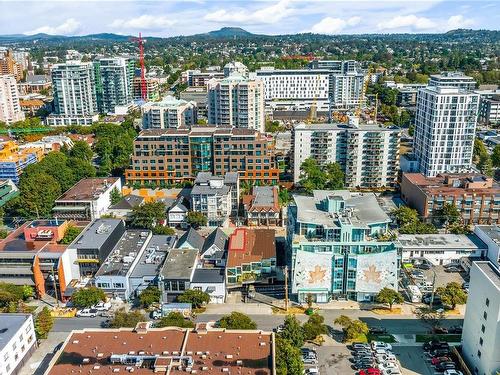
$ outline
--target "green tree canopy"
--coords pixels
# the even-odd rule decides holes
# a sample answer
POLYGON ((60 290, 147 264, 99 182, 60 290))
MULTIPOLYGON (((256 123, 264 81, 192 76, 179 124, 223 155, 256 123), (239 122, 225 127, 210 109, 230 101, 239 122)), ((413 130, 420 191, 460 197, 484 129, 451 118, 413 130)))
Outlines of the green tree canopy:
POLYGON ((449 225, 458 223, 460 221, 461 217, 459 209, 453 204, 448 203, 444 203, 442 207, 434 210, 432 216, 442 225, 445 223, 449 225))
POLYGON ((283 330, 278 334, 280 338, 288 340, 292 343, 292 345, 298 348, 302 347, 304 343, 304 333, 300 323, 297 318, 293 315, 287 315, 284 322, 283 326, 283 330))
POLYGON ((167 226, 158 225, 153 228, 153 234, 158 235, 175 235, 176 231, 172 228, 167 226))
POLYGON ((141 306, 145 307, 146 308, 155 303, 159 303, 160 301, 161 296, 161 292, 159 288, 155 286, 150 285, 145 289, 141 291, 139 295, 139 299, 141 306))
POLYGON ((294 346, 291 341, 278 337, 276 340, 276 375, 301 375, 304 373, 304 369, 300 349, 294 346))
POLYGON ((491 160, 494 168, 500 168, 500 145, 495 146, 495 147, 491 156, 491 160))
POLYGON ((312 158, 307 158, 301 165, 301 178, 299 182, 302 187, 309 193, 317 189, 321 190, 326 189, 332 189, 330 190, 341 189, 344 187, 344 174, 339 164, 337 163, 329 163, 323 167, 319 166, 316 160, 312 158))
POLYGON ((72 295, 71 299, 74 305, 79 308, 87 308, 100 302, 106 300, 106 296, 103 290, 97 287, 91 286, 92 287, 83 288, 78 290, 72 295))
POLYGON ((202 213, 194 211, 189 211, 187 215, 186 216, 186 222, 194 228, 196 229, 202 226, 206 226, 208 221, 207 217, 202 213))
POLYGON ((233 311, 231 314, 223 316, 219 321, 219 326, 222 328, 233 329, 250 330, 254 330, 257 328, 257 324, 248 316, 244 314, 239 312, 233 311))
POLYGON ((443 303, 449 306, 454 310, 457 304, 465 304, 467 300, 467 295, 458 283, 454 282, 450 282, 444 287, 438 287, 435 292, 440 296, 443 303))
POLYGON ((205 304, 208 304, 210 301, 210 295, 207 293, 200 290, 190 289, 186 289, 182 294, 177 297, 177 301, 183 303, 190 303, 193 307, 198 308, 205 304))
POLYGON ((166 208, 164 203, 160 201, 154 202, 148 202, 141 205, 135 206, 132 211, 132 218, 131 225, 136 228, 145 229, 153 229, 160 221, 165 220, 166 216, 166 208))
POLYGON ((142 313, 138 311, 133 311, 127 312, 123 309, 116 312, 113 318, 110 323, 110 328, 119 328, 123 327, 128 328, 133 328, 140 322, 146 321, 146 317, 142 313))
POLYGON ((342 326, 344 334, 344 341, 352 341, 357 339, 361 336, 368 335, 369 329, 367 324, 359 320, 354 320, 344 315, 340 315, 339 317, 335 319, 334 324, 342 326))
POLYGON ((312 340, 316 339, 319 335, 327 333, 326 325, 324 323, 324 316, 315 313, 310 315, 308 321, 303 325, 304 339, 307 340, 312 340))
POLYGON ((64 244, 71 244, 78 235, 82 232, 83 228, 74 226, 75 225, 69 225, 66 230, 64 236, 59 243, 64 244))
POLYGON ((49 308, 45 306, 40 312, 37 316, 35 320, 35 332, 38 339, 46 339, 54 324, 54 319, 51 315, 49 308))
POLYGON ((173 311, 174 312, 170 312, 167 316, 161 318, 155 326, 159 328, 172 326, 176 327, 185 328, 192 328, 194 327, 194 323, 190 320, 183 317, 182 313, 173 311))
POLYGON ((403 302, 404 302, 404 297, 398 292, 392 289, 388 288, 384 287, 386 288, 381 289, 379 293, 377 294, 375 298, 376 302, 386 304, 390 305, 389 306, 390 310, 392 310, 393 304, 399 304, 403 302))
POLYGON ((122 195, 118 188, 115 186, 112 190, 110 194, 110 196, 111 204, 114 205, 121 201, 122 199, 122 195))
POLYGON ((399 232, 402 234, 433 234, 438 232, 436 228, 432 224, 428 223, 424 223, 419 219, 417 211, 409 207, 402 205, 392 211, 392 215, 396 221, 399 227, 399 232))
POLYGON ((74 157, 74 158, 83 160, 89 163, 91 162, 93 156, 93 152, 87 142, 83 141, 75 141, 73 146, 67 153, 69 157, 74 157))

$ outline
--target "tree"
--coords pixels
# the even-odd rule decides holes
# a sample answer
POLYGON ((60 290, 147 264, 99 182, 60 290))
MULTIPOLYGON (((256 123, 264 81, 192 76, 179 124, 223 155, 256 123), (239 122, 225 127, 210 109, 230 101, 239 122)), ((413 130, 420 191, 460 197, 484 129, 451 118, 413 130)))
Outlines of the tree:
POLYGON ((82 229, 81 227, 77 227, 73 225, 69 225, 66 230, 64 236, 59 243, 64 244, 71 244, 77 236, 81 233, 82 229))
POLYGON ((491 160, 494 168, 500 168, 500 145, 495 146, 495 147, 491 156, 491 160))
POLYGON ((231 314, 223 316, 219 321, 219 326, 222 328, 230 329, 253 330, 257 329, 257 324, 248 316, 244 314, 239 312, 233 311, 231 314))
POLYGON ((111 192, 110 195, 111 205, 114 205, 121 201, 122 197, 122 195, 120 191, 119 191, 117 187, 114 187, 111 192))
POLYGON ((415 210, 407 206, 403 205, 402 205, 397 208, 393 210, 392 211, 391 213, 396 220, 396 223, 400 226, 404 226, 409 224, 413 224, 419 221, 418 212, 415 210))
POLYGON ((52 328, 54 323, 54 319, 51 315, 49 308, 45 306, 42 310, 37 316, 35 322, 35 332, 38 339, 46 339, 49 333, 52 328))
POLYGON ((206 226, 208 221, 207 217, 202 213, 194 211, 190 211, 186 216, 186 222, 194 228, 196 229, 202 226, 206 226))
POLYGON ((359 320, 354 320, 344 315, 342 315, 335 319, 334 323, 343 327, 344 337, 344 341, 351 341, 359 338, 360 336, 368 334, 369 329, 367 324, 359 320))
POLYGON ((289 190, 285 188, 280 188, 282 189, 279 189, 278 197, 280 206, 286 206, 292 201, 292 197, 289 190))
POLYGON ((210 295, 207 293, 200 290, 188 289, 183 292, 182 294, 177 297, 177 301, 183 303, 191 303, 194 308, 198 308, 205 304, 208 304, 210 301, 210 295))
POLYGON ((486 147, 482 141, 480 139, 476 138, 475 138, 474 142, 473 155, 475 160, 479 160, 480 157, 486 155, 488 155, 488 151, 486 147))
POLYGON ((330 163, 321 168, 314 158, 307 158, 301 165, 301 174, 300 185, 309 193, 316 189, 341 189, 344 185, 344 174, 339 164, 337 163, 330 163))
POLYGON ((141 313, 139 311, 135 311, 127 312, 123 309, 117 311, 114 316, 110 323, 110 328, 120 328, 122 327, 133 328, 140 322, 146 321, 146 317, 141 313))
POLYGON ((421 307, 416 310, 416 314, 418 318, 422 321, 422 323, 430 327, 431 330, 433 330, 441 325, 441 322, 444 318, 444 312, 442 309, 438 310, 435 310, 428 307, 421 307))
POLYGON ((33 289, 28 286, 15 285, 15 284, 0 282, 0 307, 4 307, 8 306, 12 302, 16 303, 19 301, 25 300, 33 295, 33 289))
POLYGON ((484 154, 480 155, 479 160, 477 164, 478 169, 485 175, 490 177, 493 176, 493 168, 492 161, 489 155, 487 154, 484 154))
POLYGON ((312 340, 316 339, 319 335, 327 333, 326 326, 324 323, 324 316, 315 313, 310 315, 308 321, 303 325, 304 339, 307 340, 312 340))
POLYGON ((280 338, 285 339, 290 341, 292 345, 298 348, 302 347, 304 343, 304 333, 300 323, 297 318, 293 315, 288 315, 285 319, 283 326, 283 330, 278 334, 280 338))
POLYGON ((175 231, 172 227, 158 225, 153 228, 153 234, 158 235, 175 235, 176 232, 175 231))
POLYGON ((265 125, 265 132, 270 133, 275 133, 284 131, 285 129, 280 123, 279 121, 266 120, 265 125))
POLYGON ((444 287, 438 287, 435 292, 440 296, 443 303, 449 306, 454 310, 457 304, 465 304, 467 300, 467 295, 458 283, 454 282, 450 282, 444 287))
POLYGON ((194 327, 194 323, 190 320, 185 318, 184 317, 181 312, 172 311, 166 316, 161 318, 155 326, 158 328, 167 327, 171 326, 183 328, 192 328, 194 327))
POLYGON ((276 375, 302 375, 304 371, 301 352, 300 353, 300 349, 294 346, 291 341, 278 337, 276 340, 276 375))
POLYGON ((166 208, 163 202, 157 201, 159 202, 148 202, 144 204, 140 205, 134 207, 132 211, 132 220, 131 225, 136 228, 147 229, 153 229, 160 221, 165 220, 166 216, 166 208))
POLYGON ((74 305, 78 308, 87 308, 100 302, 106 300, 106 296, 103 290, 97 287, 90 286, 92 287, 83 288, 78 290, 73 294, 71 299, 74 305))
POLYGON ((139 294, 139 300, 142 306, 146 308, 155 303, 159 303, 160 301, 161 296, 161 292, 159 288, 155 286, 150 285, 139 294))
POLYGON ((83 141, 75 141, 73 146, 67 153, 69 157, 72 157, 83 160, 89 163, 91 162, 93 156, 93 152, 87 142, 83 141))
POLYGON ((432 216, 439 221, 441 225, 446 224, 446 225, 455 224, 459 222, 461 218, 460 212, 458 208, 453 204, 448 203, 444 203, 443 206, 435 210, 434 211, 432 216))
POLYGON ((62 193, 61 186, 55 178, 45 173, 29 173, 25 172, 21 177, 19 187, 20 195, 16 205, 15 205, 17 213, 25 218, 46 217, 50 217, 52 213, 52 209, 54 202, 62 193))
POLYGON ((377 294, 375 298, 376 302, 386 304, 388 304, 391 311, 392 311, 393 304, 399 304, 403 302, 404 298, 401 294, 396 291, 392 289, 388 288, 384 287, 386 288, 381 289, 379 293, 377 294))

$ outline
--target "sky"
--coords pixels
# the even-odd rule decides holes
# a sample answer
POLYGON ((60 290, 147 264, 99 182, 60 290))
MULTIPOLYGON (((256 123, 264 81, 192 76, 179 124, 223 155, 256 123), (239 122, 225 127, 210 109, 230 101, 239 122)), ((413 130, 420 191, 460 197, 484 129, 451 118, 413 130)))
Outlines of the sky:
POLYGON ((164 36, 189 35, 211 31, 226 26, 241 27, 251 32, 270 35, 309 32, 325 34, 396 33, 424 33, 443 32, 459 28, 499 30, 500 24, 500 0, 373 0, 369 1, 353 0, 348 1, 332 0, 249 0, 245 1, 233 0, 165 0, 145 1, 129 0, 102 1, 42 0, 34 1, 12 0, 0 0, 0 34, 28 34, 44 33, 58 35, 83 35, 107 32, 128 35, 142 34, 148 36, 164 36))

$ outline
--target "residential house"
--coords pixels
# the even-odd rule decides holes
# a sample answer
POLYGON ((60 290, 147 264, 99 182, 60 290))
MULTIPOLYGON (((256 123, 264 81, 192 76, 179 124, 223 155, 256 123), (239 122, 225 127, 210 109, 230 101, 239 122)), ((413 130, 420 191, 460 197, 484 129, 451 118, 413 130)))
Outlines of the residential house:
POLYGON ((12 314, 2 313, 0 323, 0 358, 2 358, 2 362, 0 365, 0 372, 5 375, 18 374, 29 359, 38 346, 34 327, 33 314, 12 314))
POLYGON ((252 194, 243 197, 244 215, 248 226, 262 226, 260 225, 268 226, 272 225, 274 226, 281 225, 281 211, 278 196, 278 186, 254 186, 252 194))
POLYGON ((224 232, 221 228, 215 228, 206 238, 204 242, 202 250, 200 255, 203 266, 224 267, 226 266, 227 257, 228 241, 229 238, 224 232))
POLYGON ((130 217, 132 213, 134 208, 139 206, 144 203, 144 197, 139 196, 130 194, 126 196, 116 204, 109 206, 107 213, 117 218, 126 218, 130 217))
POLYGON ((277 273, 276 260, 276 254, 275 231, 270 229, 259 229, 237 228, 229 238, 228 256, 227 260, 226 271, 227 284, 234 286, 240 285, 244 282, 250 282, 269 281, 276 277, 277 273))
POLYGON ((170 250, 161 270, 159 282, 160 282, 160 288, 165 295, 166 293, 166 299, 170 302, 174 301, 178 295, 182 294, 186 290, 191 288, 191 282, 193 278, 193 275, 198 263, 199 255, 199 251, 196 249, 181 248, 170 250))
POLYGON ((170 208, 168 208, 168 225, 171 227, 180 227, 184 228, 187 226, 186 219, 187 215, 189 211, 187 207, 187 203, 185 198, 183 196, 179 196, 172 205, 166 206, 170 208))
POLYGON ((201 251, 203 248, 205 242, 205 238, 198 233, 194 228, 190 227, 179 239, 177 244, 177 248, 182 249, 195 249, 201 251))
POLYGON ((19 195, 19 190, 12 180, 8 179, 3 179, 5 180, 0 180, 0 207, 4 206, 7 202, 16 197, 19 195))
POLYGON ((224 269, 220 268, 211 268, 207 269, 203 268, 197 268, 194 272, 192 280, 191 279, 190 289, 203 291, 210 295, 210 303, 221 304, 225 302, 226 293, 225 278, 225 273, 224 269))

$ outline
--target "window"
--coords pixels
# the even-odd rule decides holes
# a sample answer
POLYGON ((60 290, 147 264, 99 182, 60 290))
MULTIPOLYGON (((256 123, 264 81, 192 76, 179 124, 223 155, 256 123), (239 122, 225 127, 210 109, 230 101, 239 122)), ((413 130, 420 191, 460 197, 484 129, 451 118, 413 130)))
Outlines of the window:
POLYGON ((477 354, 478 358, 481 358, 481 351, 478 350, 477 354))
POLYGON ((482 347, 483 343, 483 339, 484 338, 480 337, 479 342, 479 343, 482 347))
POLYGON ((483 324, 481 328, 482 333, 486 332, 485 331, 485 327, 483 324))
POLYGON ((485 310, 483 313, 483 317, 486 321, 487 319, 487 313, 485 310))
POLYGON ((488 308, 489 305, 489 300, 487 297, 485 303, 488 308))

